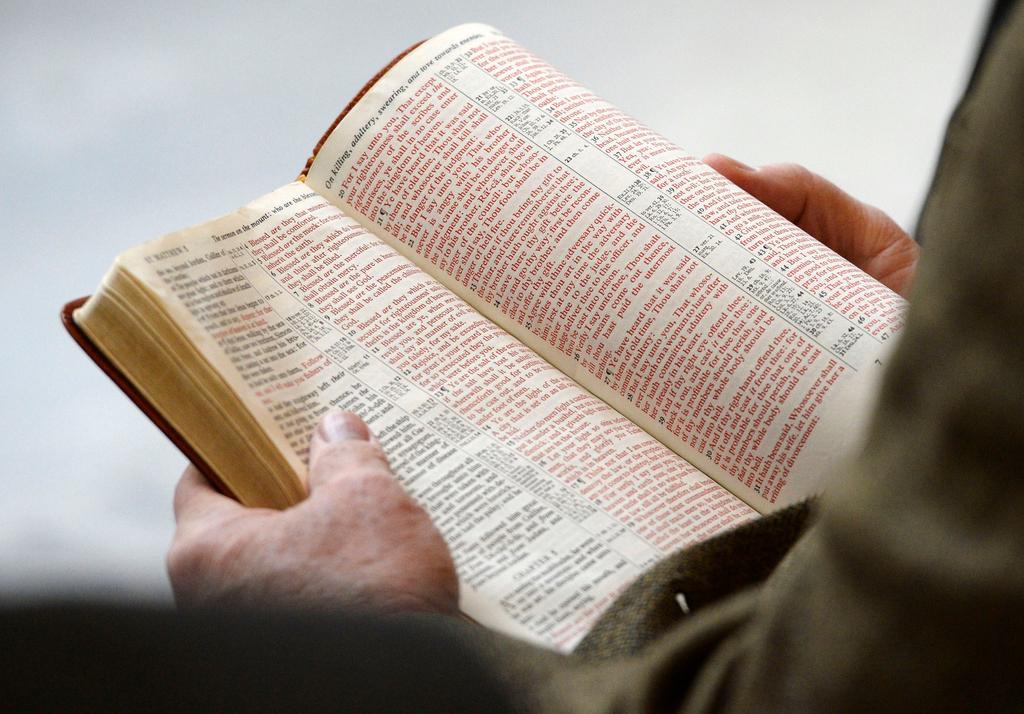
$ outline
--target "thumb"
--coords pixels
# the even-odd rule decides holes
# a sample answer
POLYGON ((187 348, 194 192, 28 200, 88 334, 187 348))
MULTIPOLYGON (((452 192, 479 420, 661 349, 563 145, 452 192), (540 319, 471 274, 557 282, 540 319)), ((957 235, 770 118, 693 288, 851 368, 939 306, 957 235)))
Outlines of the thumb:
POLYGON ((357 414, 346 411, 332 411, 325 414, 311 436, 308 481, 311 492, 329 481, 383 474, 391 477, 391 469, 378 441, 373 438, 367 425, 357 414))

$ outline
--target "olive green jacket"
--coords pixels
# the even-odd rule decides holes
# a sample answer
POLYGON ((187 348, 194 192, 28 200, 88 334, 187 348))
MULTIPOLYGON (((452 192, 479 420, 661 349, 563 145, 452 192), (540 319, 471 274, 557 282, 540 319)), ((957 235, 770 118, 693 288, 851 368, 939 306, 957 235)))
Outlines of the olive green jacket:
POLYGON ((863 452, 846 467, 813 510, 801 505, 672 557, 648 573, 617 602, 571 656, 558 656, 498 637, 466 631, 464 636, 505 680, 522 709, 590 711, 893 711, 1024 708, 1024 285, 1024 7, 1017 6, 999 32, 951 123, 918 234, 925 247, 911 299, 908 326, 890 364, 863 452), (684 616, 674 598, 684 591, 693 611, 684 616))

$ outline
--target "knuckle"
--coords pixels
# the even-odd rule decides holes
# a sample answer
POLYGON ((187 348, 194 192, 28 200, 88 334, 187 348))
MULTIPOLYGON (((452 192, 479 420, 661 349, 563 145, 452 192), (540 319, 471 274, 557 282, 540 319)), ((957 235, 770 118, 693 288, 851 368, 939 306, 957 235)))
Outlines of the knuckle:
POLYGON ((174 589, 181 592, 196 592, 208 590, 211 584, 237 579, 239 571, 245 571, 252 538, 252 530, 245 528, 224 528, 205 527, 177 533, 166 555, 166 566, 169 578, 174 589))
POLYGON ((367 467, 372 467, 390 470, 390 465, 380 446, 366 442, 354 444, 339 444, 331 448, 321 456, 321 466, 325 467, 332 471, 342 472, 360 470, 367 467))
POLYGON ((378 508, 390 506, 396 499, 407 498, 406 494, 397 483, 390 471, 371 465, 360 465, 348 469, 337 478, 324 485, 328 492, 337 497, 342 497, 348 500, 355 499, 362 501, 371 501, 378 508))
POLYGON ((175 488, 173 499, 173 506, 175 514, 181 513, 187 503, 190 491, 188 481, 190 477, 189 469, 194 468, 190 465, 182 474, 175 488))
POLYGON ((323 454, 311 468, 311 473, 319 483, 346 482, 381 488, 388 482, 394 481, 394 476, 387 460, 379 446, 375 447, 366 444, 356 448, 334 449, 323 454))
POLYGON ((214 547, 208 539, 193 535, 182 535, 178 534, 172 543, 167 554, 166 563, 168 574, 173 583, 185 583, 190 582, 209 570, 216 557, 214 547))
POLYGON ((787 163, 782 165, 783 169, 789 174, 791 180, 799 185, 807 186, 814 182, 815 174, 801 164, 795 163, 787 163))
POLYGON ((390 465, 381 445, 377 442, 359 442, 353 445, 352 452, 353 458, 359 461, 379 465, 389 469, 390 465))

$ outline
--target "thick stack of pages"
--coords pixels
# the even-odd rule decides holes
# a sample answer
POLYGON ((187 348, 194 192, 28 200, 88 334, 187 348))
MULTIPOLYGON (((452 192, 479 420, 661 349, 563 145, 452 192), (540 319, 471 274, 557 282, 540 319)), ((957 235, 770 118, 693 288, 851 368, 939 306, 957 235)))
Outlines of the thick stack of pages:
POLYGON ((821 479, 856 445, 887 347, 902 328, 904 301, 663 138, 587 91, 491 28, 468 24, 441 34, 400 57, 353 101, 320 144, 303 177, 228 215, 141 246, 120 256, 95 295, 66 316, 80 343, 222 489, 248 504, 285 507, 303 498, 308 435, 323 412, 336 407, 359 412, 380 438, 403 485, 426 507, 451 546, 462 580, 462 608, 480 622, 552 647, 569 649, 624 587, 664 554, 822 489, 821 479))

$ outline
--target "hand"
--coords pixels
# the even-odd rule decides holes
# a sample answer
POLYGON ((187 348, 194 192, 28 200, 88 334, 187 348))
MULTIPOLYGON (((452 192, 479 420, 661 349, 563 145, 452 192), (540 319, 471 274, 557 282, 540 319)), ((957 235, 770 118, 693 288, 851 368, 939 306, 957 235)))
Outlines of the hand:
POLYGON ((308 499, 284 511, 246 507, 216 492, 192 465, 186 469, 177 488, 174 503, 177 529, 166 561, 176 600, 183 606, 222 603, 328 609, 363 607, 388 612, 410 610, 456 612, 458 587, 454 565, 445 542, 425 512, 407 494, 394 477, 381 448, 359 416, 345 411, 326 414, 311 438, 308 499))
POLYGON ((855 199, 825 179, 796 164, 776 164, 754 169, 724 155, 712 154, 702 160, 719 173, 889 288, 906 297, 915 273, 919 251, 917 243, 882 211, 855 199))

